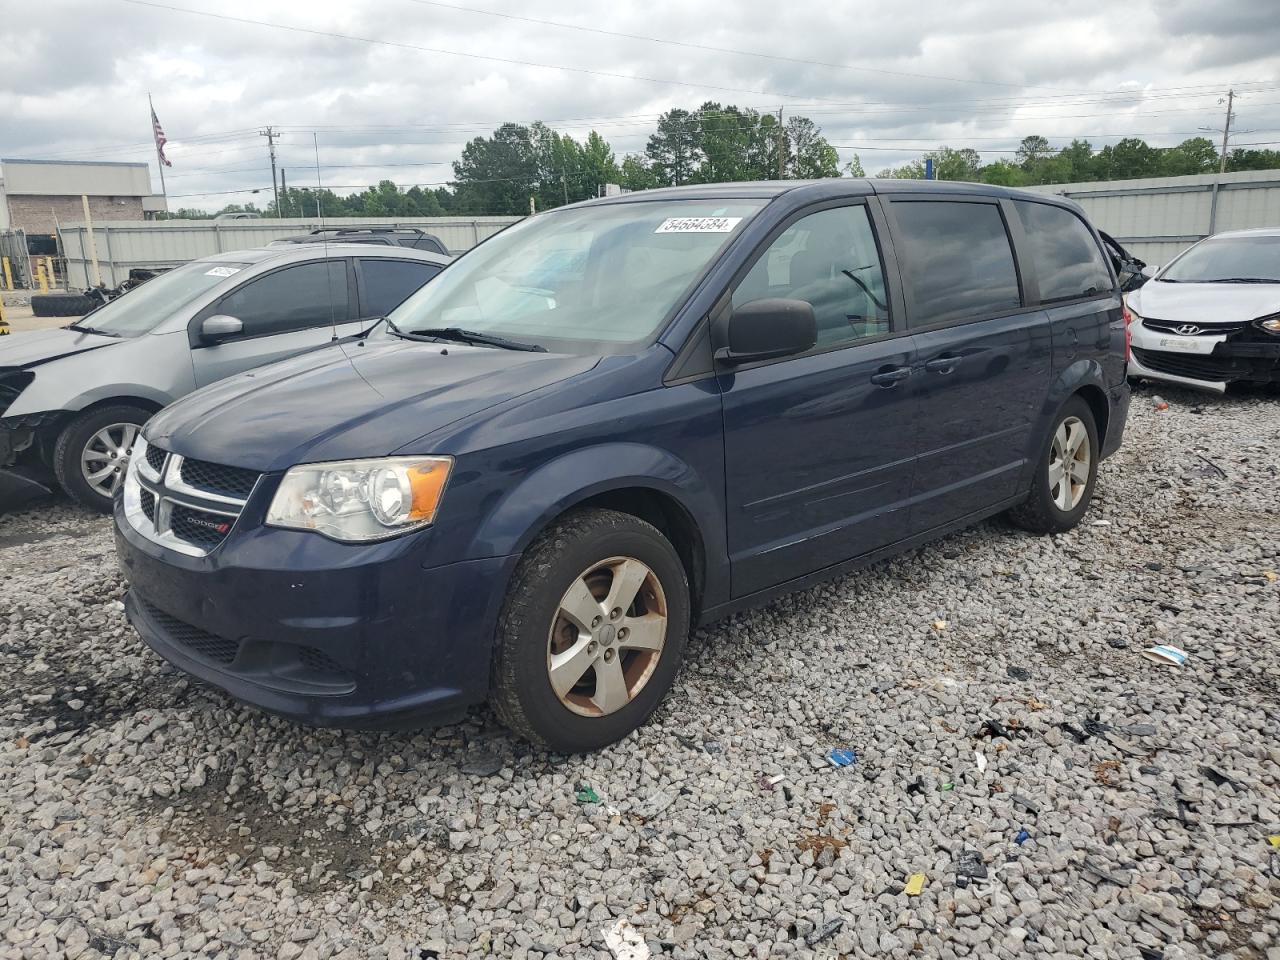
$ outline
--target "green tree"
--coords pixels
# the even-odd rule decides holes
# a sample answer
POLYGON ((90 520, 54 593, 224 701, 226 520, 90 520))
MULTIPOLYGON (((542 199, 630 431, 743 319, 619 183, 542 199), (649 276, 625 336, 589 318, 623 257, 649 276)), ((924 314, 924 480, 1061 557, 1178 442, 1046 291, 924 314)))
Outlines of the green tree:
POLYGON ((1016 187, 1025 185, 1029 182, 1026 172, 1017 164, 1010 161, 1001 159, 980 168, 978 175, 981 182, 989 184, 1016 187))
POLYGON ((464 147, 460 159, 454 162, 457 204, 457 212, 473 214, 518 215, 528 213, 530 197, 537 195, 540 184, 539 158, 532 143, 529 128, 513 123, 504 123, 494 131, 492 137, 476 137, 464 147))
POLYGON ((840 177, 839 160, 837 152, 821 134, 820 129, 809 118, 798 116, 789 119, 786 124, 786 137, 791 152, 787 165, 787 179, 813 179, 840 177))
POLYGON ((1160 153, 1139 138, 1126 138, 1113 145, 1104 146, 1097 155, 1097 170, 1100 179, 1130 179, 1157 176, 1160 171, 1160 153))
POLYGON ((884 168, 875 175, 879 178, 900 179, 924 179, 925 170, 923 160, 914 160, 895 168, 884 168))
POLYGON ((1212 141, 1203 137, 1195 137, 1183 141, 1178 145, 1163 152, 1160 157, 1159 167, 1161 175, 1170 176, 1192 175, 1214 172, 1219 168, 1219 154, 1212 141))
POLYGON ((662 184, 658 174, 645 156, 630 154, 625 157, 621 166, 619 183, 623 188, 634 191, 654 188, 662 184))
POLYGON ((1235 172, 1253 170, 1259 170, 1280 169, 1280 151, 1238 148, 1229 152, 1227 163, 1227 172, 1235 172))
POLYGON ((844 166, 844 173, 848 176, 854 178, 863 178, 867 176, 859 156, 856 153, 849 162, 844 166))
POLYGON ((1030 135, 1023 138, 1017 150, 1016 156, 1019 163, 1026 171, 1039 160, 1049 155, 1052 151, 1047 139, 1040 135, 1030 135))
POLYGON ((1096 170, 1096 161, 1092 146, 1088 140, 1074 139, 1068 147, 1062 149, 1058 154, 1058 159, 1064 162, 1069 172, 1067 182, 1082 182, 1097 179, 1096 170))
POLYGON ((925 155, 934 162, 934 178, 940 180, 963 181, 973 181, 978 179, 978 172, 981 164, 979 154, 971 148, 954 149, 944 146, 925 155))
POLYGON ((690 182, 702 160, 702 155, 698 143, 698 124, 695 117, 686 110, 675 108, 661 115, 655 131, 650 137, 645 149, 645 153, 659 182, 664 185, 678 185, 690 182))

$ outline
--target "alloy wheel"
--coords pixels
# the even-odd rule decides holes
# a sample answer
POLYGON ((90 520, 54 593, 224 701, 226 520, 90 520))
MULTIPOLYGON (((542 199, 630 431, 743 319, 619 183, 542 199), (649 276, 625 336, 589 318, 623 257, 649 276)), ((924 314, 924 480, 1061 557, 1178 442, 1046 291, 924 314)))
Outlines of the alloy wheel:
POLYGON ((574 580, 564 594, 553 617, 548 639, 547 670, 553 691, 564 706, 579 715, 597 717, 615 713, 631 702, 648 683, 662 655, 668 628, 667 603, 661 583, 651 568, 632 557, 614 557, 593 565, 574 580))
POLYGON ((1058 427, 1054 434, 1051 446, 1048 468, 1048 478, 1051 498, 1058 509, 1068 513, 1079 504, 1087 489, 1092 461, 1091 448, 1087 429, 1079 418, 1072 416, 1066 418, 1058 427))
POLYGON ((131 423, 116 423, 100 428, 86 443, 81 455, 81 468, 84 479, 95 492, 105 497, 111 497, 122 483, 140 428, 138 424, 131 423))

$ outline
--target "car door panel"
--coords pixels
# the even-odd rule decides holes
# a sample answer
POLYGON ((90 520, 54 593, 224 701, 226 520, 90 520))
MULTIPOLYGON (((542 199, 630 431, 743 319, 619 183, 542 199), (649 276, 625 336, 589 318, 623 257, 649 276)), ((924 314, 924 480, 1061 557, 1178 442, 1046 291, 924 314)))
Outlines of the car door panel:
POLYGON ((797 213, 766 240, 734 287, 733 306, 765 298, 803 299, 814 308, 819 337, 814 352, 783 360, 717 371, 723 402, 728 540, 734 596, 742 596, 870 551, 904 536, 915 441, 909 422, 914 404, 909 379, 915 356, 911 337, 894 335, 886 280, 883 226, 869 205, 845 203, 797 213))
POLYGON ((345 259, 327 261, 317 260, 285 267, 251 279, 200 313, 192 324, 196 344, 191 354, 196 385, 202 386, 246 370, 287 358, 359 331, 360 325, 350 320, 350 266, 345 259), (222 342, 204 343, 199 340, 200 325, 206 317, 221 313, 239 318, 245 325, 244 334, 222 342))

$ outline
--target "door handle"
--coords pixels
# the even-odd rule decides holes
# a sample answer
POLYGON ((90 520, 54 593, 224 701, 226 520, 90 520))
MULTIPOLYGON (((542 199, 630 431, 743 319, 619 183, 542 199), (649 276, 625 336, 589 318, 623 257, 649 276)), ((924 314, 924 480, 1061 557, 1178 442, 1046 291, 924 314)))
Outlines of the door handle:
POLYGON ((878 386, 889 388, 912 375, 912 369, 908 366, 899 366, 891 368, 884 369, 870 377, 870 382, 878 386))
POLYGON ((950 373, 954 368, 960 364, 963 358, 957 355, 944 355, 929 361, 925 363, 925 369, 930 372, 943 374, 950 373))

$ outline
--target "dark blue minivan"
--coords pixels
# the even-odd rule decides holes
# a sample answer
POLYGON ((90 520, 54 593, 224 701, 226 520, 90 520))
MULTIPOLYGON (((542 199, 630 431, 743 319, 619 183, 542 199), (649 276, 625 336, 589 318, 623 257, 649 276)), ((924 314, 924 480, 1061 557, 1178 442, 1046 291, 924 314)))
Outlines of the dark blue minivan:
POLYGON ((591 750, 624 736, 644 721, 671 686, 692 627, 1002 512, 1039 534, 1070 530, 1088 509, 1099 463, 1120 445, 1127 412, 1127 334, 1116 277, 1098 235, 1073 204, 1054 197, 974 184, 841 180, 727 184, 648 191, 570 206, 526 219, 463 256, 366 334, 221 382, 175 403, 148 423, 115 506, 118 552, 128 583, 127 615, 148 644, 174 664, 261 708, 319 726, 406 726, 449 717, 487 698, 515 732, 557 751, 591 750))

